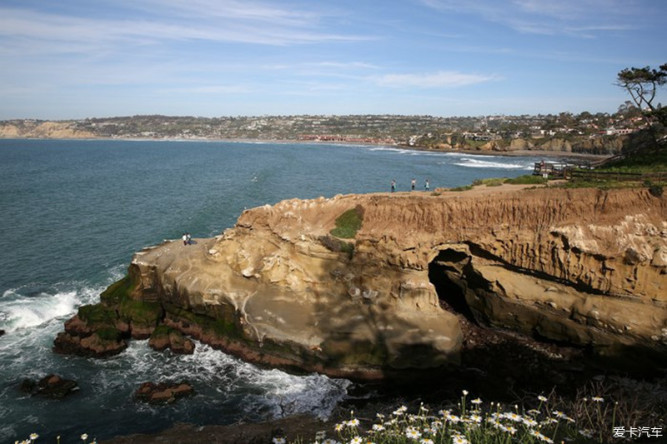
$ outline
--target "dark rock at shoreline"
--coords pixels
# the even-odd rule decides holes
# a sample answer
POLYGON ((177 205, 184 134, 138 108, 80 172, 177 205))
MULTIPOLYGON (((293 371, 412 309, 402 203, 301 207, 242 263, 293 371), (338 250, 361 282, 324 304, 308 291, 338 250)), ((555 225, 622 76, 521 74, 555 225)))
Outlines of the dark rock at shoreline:
MULTIPOLYGON (((301 415, 260 423, 239 423, 227 425, 214 425, 200 426, 189 424, 177 424, 167 430, 154 434, 139 434, 117 437, 100 443, 128 444, 132 443, 153 444, 169 442, 176 442, 183 444, 208 442, 224 444, 270 444, 274 438, 285 437, 288 443, 304 437, 314 437, 317 432, 326 428, 328 424, 312 416, 301 415)), ((328 428, 333 427, 330 423, 328 428)))
POLYGON ((0 336, 2 336, 6 333, 5 330, 0 329, 0 336))
POLYGON ((25 378, 20 385, 20 390, 29 394, 42 396, 54 399, 61 399, 79 390, 78 384, 73 380, 64 379, 56 374, 50 374, 37 381, 25 378))
POLYGON ((128 345, 126 341, 120 338, 111 338, 95 333, 88 336, 80 336, 66 332, 59 333, 54 341, 54 352, 62 354, 73 354, 88 357, 106 357, 116 355, 125 349, 128 345))
MULTIPOLYGON (((121 352, 128 346, 127 342, 130 338, 139 339, 146 339, 150 337, 163 315, 161 306, 158 302, 133 299, 132 291, 135 285, 130 279, 124 278, 108 287, 100 296, 101 303, 81 306, 76 315, 67 321, 64 326, 65 331, 58 334, 54 342, 54 352, 64 354, 74 354, 83 356, 100 358, 112 356, 121 352)), ((188 350, 187 344, 183 344, 182 349, 188 350)))
POLYGON ((193 341, 186 337, 179 331, 163 325, 159 325, 153 332, 149 340, 148 345, 155 350, 159 351, 163 351, 168 348, 174 353, 181 354, 193 354, 195 346, 193 341))
POLYGON ((156 384, 152 382, 144 382, 135 393, 135 398, 139 400, 153 404, 170 404, 183 397, 191 395, 194 393, 194 388, 188 383, 184 381, 178 383, 169 383, 165 382, 156 384))

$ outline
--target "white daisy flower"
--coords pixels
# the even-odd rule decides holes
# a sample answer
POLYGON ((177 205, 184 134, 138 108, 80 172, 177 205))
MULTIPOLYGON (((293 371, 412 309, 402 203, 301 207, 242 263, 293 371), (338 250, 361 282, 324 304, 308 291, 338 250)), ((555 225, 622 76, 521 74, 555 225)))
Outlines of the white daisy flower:
POLYGON ((416 429, 411 427, 408 427, 405 432, 406 437, 410 439, 418 439, 421 437, 421 433, 416 429))

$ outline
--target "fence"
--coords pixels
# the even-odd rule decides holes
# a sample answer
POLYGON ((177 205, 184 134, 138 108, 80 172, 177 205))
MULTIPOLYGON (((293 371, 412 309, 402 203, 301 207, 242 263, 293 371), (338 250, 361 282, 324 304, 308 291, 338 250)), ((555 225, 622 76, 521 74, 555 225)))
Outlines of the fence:
POLYGON ((534 168, 533 175, 540 175, 550 178, 561 178, 570 179, 574 178, 588 180, 604 180, 627 181, 638 181, 667 182, 667 171, 648 173, 632 173, 624 172, 602 171, 592 169, 590 164, 555 163, 547 162, 536 162, 534 168))
POLYGON ((604 180, 627 181, 640 181, 663 182, 667 181, 667 172, 643 173, 633 173, 619 172, 603 171, 589 170, 567 169, 564 173, 563 177, 590 180, 604 180))

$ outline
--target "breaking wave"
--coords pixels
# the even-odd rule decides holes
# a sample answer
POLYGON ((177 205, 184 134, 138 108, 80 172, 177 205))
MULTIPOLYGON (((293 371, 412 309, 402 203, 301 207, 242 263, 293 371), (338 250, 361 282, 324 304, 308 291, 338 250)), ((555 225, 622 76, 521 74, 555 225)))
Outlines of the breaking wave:
POLYGON ((62 289, 55 288, 36 291, 26 287, 6 290, 0 299, 0 327, 9 333, 18 330, 33 328, 74 314, 78 306, 90 302, 99 295, 103 288, 97 288, 72 285, 63 286, 68 288, 62 289))
POLYGON ((333 379, 323 375, 313 374, 300 376, 292 375, 276 369, 262 369, 196 341, 195 352, 191 355, 178 355, 167 352, 156 352, 149 348, 146 341, 132 341, 129 347, 118 358, 101 363, 106 369, 98 374, 101 379, 97 384, 103 392, 107 390, 111 381, 127 380, 135 383, 155 379, 159 374, 158 381, 173 380, 175 375, 190 382, 198 393, 197 404, 203 403, 215 409, 235 411, 236 415, 247 418, 277 418, 302 413, 309 413, 324 419, 329 416, 337 404, 345 398, 350 382, 344 379, 333 379))
POLYGON ((453 165, 469 168, 487 168, 491 169, 526 170, 533 170, 533 163, 516 163, 492 161, 467 157, 463 157, 459 162, 453 162, 453 165))

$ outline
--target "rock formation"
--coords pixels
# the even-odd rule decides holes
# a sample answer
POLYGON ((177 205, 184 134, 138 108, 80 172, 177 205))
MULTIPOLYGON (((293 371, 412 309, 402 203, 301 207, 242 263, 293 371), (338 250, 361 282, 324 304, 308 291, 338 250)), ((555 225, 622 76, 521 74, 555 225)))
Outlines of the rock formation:
POLYGON ((178 383, 163 382, 156 384, 152 382, 145 382, 135 391, 135 399, 152 404, 170 404, 176 401, 177 399, 194 394, 194 390, 192 386, 185 381, 178 383))
MULTIPOLYGON (((253 362, 364 379, 380 378, 407 369, 428 369, 457 363, 463 339, 459 316, 463 314, 481 324, 514 331, 534 337, 586 347, 603 357, 624 357, 630 352, 664 360, 667 353, 667 198, 653 196, 643 189, 615 190, 542 188, 524 189, 507 185, 482 192, 404 193, 337 196, 331 199, 290 200, 245 211, 234 227, 211 239, 198 239, 194 246, 171 241, 134 254, 128 277, 105 292, 102 301, 106 328, 141 325, 148 332, 160 323, 253 362), (351 239, 339 239, 330 233, 340 215, 355 209, 363 223, 351 239)), ((69 326, 62 335, 76 336, 78 331, 69 326)))
POLYGON ((158 351, 163 351, 169 348, 173 353, 182 354, 193 354, 195 346, 191 340, 183 336, 183 334, 179 331, 161 324, 152 333, 149 340, 149 346, 158 351))
POLYGON ((26 393, 54 399, 61 399, 79 390, 78 384, 74 380, 64 379, 58 375, 50 374, 37 381, 29 379, 24 379, 20 385, 20 390, 26 393))

